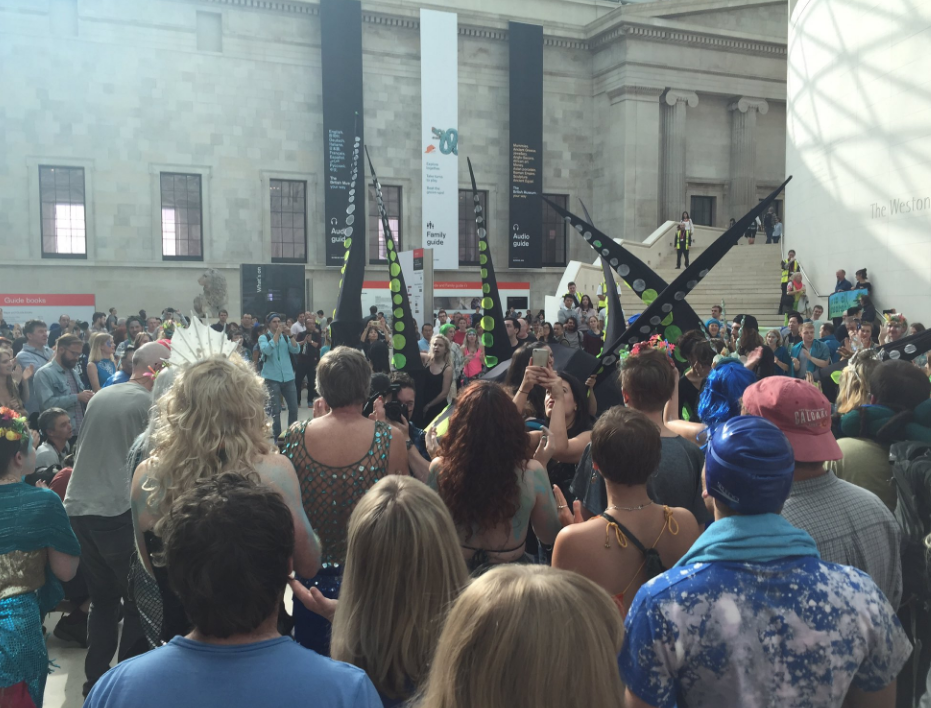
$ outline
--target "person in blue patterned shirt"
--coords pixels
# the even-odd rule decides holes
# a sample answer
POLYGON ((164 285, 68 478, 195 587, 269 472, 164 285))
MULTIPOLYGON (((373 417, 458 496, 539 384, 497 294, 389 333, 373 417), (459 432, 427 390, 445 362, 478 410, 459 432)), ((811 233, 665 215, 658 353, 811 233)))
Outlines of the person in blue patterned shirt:
POLYGON ((813 538, 778 515, 791 489, 795 462, 791 443, 775 425, 757 416, 737 416, 718 428, 709 441, 706 458, 705 495, 713 504, 715 521, 676 566, 643 585, 633 601, 625 623, 626 637, 617 661, 627 689, 627 708, 777 707, 822 708, 894 706, 896 676, 913 650, 891 606, 874 582, 858 569, 821 561, 813 538))

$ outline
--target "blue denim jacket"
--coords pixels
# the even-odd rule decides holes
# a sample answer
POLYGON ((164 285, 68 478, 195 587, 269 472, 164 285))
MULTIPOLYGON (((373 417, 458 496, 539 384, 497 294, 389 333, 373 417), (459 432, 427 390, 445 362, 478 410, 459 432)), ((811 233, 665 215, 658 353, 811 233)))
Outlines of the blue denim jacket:
POLYGON ((72 392, 67 379, 68 376, 73 376, 79 392, 84 390, 80 375, 77 370, 67 371, 54 359, 37 371, 34 376, 34 391, 41 411, 54 407, 62 408, 69 413, 72 425, 77 433, 77 426, 75 414, 79 402, 76 394, 72 392))

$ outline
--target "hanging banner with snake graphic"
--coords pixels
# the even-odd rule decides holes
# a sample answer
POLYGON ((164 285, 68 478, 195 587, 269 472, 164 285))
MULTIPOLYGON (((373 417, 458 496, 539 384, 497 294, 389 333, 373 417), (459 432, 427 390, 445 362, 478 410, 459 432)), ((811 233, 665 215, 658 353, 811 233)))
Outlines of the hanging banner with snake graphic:
POLYGON ((457 15, 452 13, 420 9, 422 132, 422 201, 423 247, 433 249, 434 268, 438 270, 456 270, 459 265, 459 255, 458 122, 458 28, 457 15))
POLYGON ((483 330, 482 339, 485 364, 489 369, 511 358, 511 352, 504 320, 502 304, 496 278, 487 231, 488 224, 487 216, 482 208, 471 161, 467 159, 472 188, 474 212, 479 245, 479 260, 481 268, 482 286, 482 296, 481 305, 483 312, 481 324, 483 330))

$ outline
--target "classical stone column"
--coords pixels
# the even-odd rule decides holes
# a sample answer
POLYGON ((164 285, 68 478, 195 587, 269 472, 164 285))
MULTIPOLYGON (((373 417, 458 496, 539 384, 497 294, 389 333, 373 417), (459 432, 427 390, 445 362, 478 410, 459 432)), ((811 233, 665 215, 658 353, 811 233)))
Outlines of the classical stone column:
POLYGON ((665 92, 662 103, 662 134, 661 205, 660 222, 679 219, 683 211, 689 208, 686 203, 686 106, 695 108, 698 104, 698 95, 693 92, 671 89, 665 92))
POLYGON ((604 98, 597 101, 596 125, 594 198, 599 210, 595 215, 599 228, 614 237, 641 242, 656 228, 656 218, 659 210, 660 122, 660 100, 664 88, 638 85, 620 85, 605 91, 604 98))
POLYGON ((730 179, 729 184, 729 211, 735 218, 739 218, 757 204, 755 169, 756 129, 757 115, 768 113, 768 102, 763 99, 742 97, 727 107, 732 115, 730 179))

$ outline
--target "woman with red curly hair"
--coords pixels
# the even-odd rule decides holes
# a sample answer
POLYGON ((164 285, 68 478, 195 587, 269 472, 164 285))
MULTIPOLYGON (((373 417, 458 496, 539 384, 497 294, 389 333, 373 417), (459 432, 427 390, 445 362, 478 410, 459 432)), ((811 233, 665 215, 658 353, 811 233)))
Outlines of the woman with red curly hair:
POLYGON ((530 458, 529 439, 519 411, 501 385, 488 381, 476 381, 460 394, 438 457, 431 463, 429 483, 440 494, 450 511, 457 528, 464 557, 472 575, 478 575, 496 564, 515 562, 533 562, 531 556, 525 552, 525 542, 530 526, 543 543, 552 544, 561 527, 553 491, 546 471, 541 464, 530 458))

